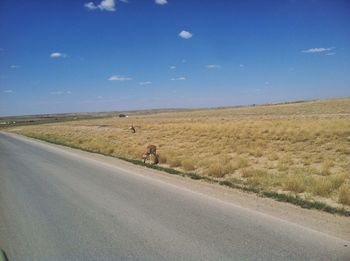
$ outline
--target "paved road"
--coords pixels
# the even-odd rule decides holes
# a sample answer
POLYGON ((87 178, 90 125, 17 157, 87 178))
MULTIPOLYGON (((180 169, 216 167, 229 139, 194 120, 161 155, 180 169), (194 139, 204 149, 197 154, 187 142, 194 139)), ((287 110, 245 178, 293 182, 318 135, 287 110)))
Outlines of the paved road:
POLYGON ((0 244, 11 260, 178 260, 350 260, 349 246, 345 247, 348 242, 278 219, 227 203, 125 170, 119 169, 49 145, 28 141, 0 133, 0 244))

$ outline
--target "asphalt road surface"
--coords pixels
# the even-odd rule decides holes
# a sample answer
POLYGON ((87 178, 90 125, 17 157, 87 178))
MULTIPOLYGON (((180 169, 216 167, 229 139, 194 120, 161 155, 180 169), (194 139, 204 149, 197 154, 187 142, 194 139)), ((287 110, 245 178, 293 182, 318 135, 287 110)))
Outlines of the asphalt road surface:
POLYGON ((0 247, 4 249, 10 260, 176 260, 350 260, 349 242, 304 227, 184 189, 149 177, 118 168, 48 145, 0 133, 0 247))

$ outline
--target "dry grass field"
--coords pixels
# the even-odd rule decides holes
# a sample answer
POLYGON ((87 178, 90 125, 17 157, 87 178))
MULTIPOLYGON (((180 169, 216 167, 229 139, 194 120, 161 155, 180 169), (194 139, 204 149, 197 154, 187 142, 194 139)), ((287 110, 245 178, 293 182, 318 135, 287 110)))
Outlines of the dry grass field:
POLYGON ((58 123, 32 126, 24 126, 13 131, 25 135, 106 154, 133 159, 140 159, 148 143, 157 145, 161 165, 187 172, 191 172, 223 181, 229 181, 242 186, 268 191, 297 195, 306 200, 315 200, 326 203, 331 206, 349 208, 350 204, 350 99, 333 99, 297 103, 200 110, 195 110, 139 115, 133 115, 127 118, 111 118, 58 123), (132 123, 136 129, 135 135, 128 129, 132 123))

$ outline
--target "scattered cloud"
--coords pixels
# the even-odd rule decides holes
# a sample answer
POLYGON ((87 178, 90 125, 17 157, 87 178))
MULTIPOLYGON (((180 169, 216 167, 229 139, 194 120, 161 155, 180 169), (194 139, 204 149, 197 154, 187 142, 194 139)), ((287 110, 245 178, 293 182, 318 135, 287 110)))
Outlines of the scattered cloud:
POLYGON ((13 69, 19 68, 21 66, 15 65, 10 65, 10 68, 13 69))
POLYGON ((239 67, 242 68, 246 66, 244 64, 240 64, 239 67))
POLYGON ((184 39, 188 39, 192 38, 193 34, 187 31, 184 30, 180 32, 179 35, 180 37, 184 39))
POLYGON ((70 91, 53 91, 49 93, 52 95, 61 95, 68 94, 69 95, 73 93, 70 91))
POLYGON ((171 71, 172 70, 176 69, 176 66, 170 66, 171 71))
POLYGON ((111 97, 107 98, 103 96, 98 96, 95 98, 79 101, 79 103, 84 104, 90 104, 109 103, 113 103, 117 102, 126 101, 128 100, 128 98, 122 97, 111 97))
POLYGON ((334 55, 337 53, 335 52, 330 52, 328 53, 324 54, 326 55, 330 55, 328 56, 334 55))
POLYGON ((111 11, 115 11, 115 1, 113 0, 103 0, 98 7, 102 10, 111 11))
POLYGON ((139 85, 149 85, 153 83, 150 81, 142 81, 144 82, 139 82, 139 85))
POLYGON ((221 68, 221 65, 215 64, 210 64, 205 66, 209 69, 217 69, 221 68))
POLYGON ((132 78, 128 77, 121 76, 115 75, 112 76, 107 80, 112 81, 125 81, 132 80, 132 78))
POLYGON ((168 3, 168 1, 166 0, 155 0, 155 2, 154 0, 155 4, 162 5, 164 5, 168 3))
POLYGON ((184 77, 176 77, 178 78, 173 78, 170 80, 175 81, 182 81, 187 79, 184 77))
POLYGON ((9 89, 2 91, 5 93, 13 93, 13 91, 9 89))
MULTIPOLYGON (((93 2, 89 2, 84 4, 84 7, 90 10, 94 10, 98 9, 102 11, 115 11, 115 0, 102 0, 98 5, 93 2)), ((124 2, 125 4, 125 1, 121 1, 124 2)))
POLYGON ((65 58, 67 55, 63 53, 58 52, 54 52, 50 54, 50 57, 53 58, 65 58))
POLYGON ((335 48, 325 48, 322 47, 318 48, 312 48, 304 50, 301 51, 304 53, 318 53, 330 51, 334 49, 335 48))
POLYGON ((269 81, 265 81, 264 84, 266 85, 270 85, 270 82, 269 81))
POLYGON ((89 3, 85 3, 84 6, 86 8, 90 10, 94 10, 98 8, 98 6, 97 6, 92 2, 87 2, 89 3))
POLYGON ((121 2, 125 3, 129 3, 129 1, 127 0, 118 0, 121 2))

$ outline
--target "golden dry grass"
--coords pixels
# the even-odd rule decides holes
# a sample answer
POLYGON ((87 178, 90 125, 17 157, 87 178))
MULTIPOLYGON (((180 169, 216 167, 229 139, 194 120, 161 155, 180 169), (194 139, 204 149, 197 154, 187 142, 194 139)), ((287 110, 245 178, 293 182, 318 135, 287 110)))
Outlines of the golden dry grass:
POLYGON ((160 113, 147 115, 134 115, 127 118, 112 118, 88 120, 22 127, 18 132, 25 135, 42 138, 107 154, 135 159, 140 159, 148 144, 155 144, 160 155, 160 164, 206 176, 210 176, 222 180, 237 180, 248 186, 261 188, 270 191, 292 193, 309 198, 323 198, 336 204, 350 205, 349 195, 350 171, 350 99, 333 99, 291 104, 187 111, 183 112, 160 113), (132 124, 136 127, 136 134, 132 133, 127 129, 132 124))
POLYGON ((339 192, 339 196, 338 201, 343 204, 348 205, 350 205, 350 186, 348 185, 344 185, 340 188, 339 192))

